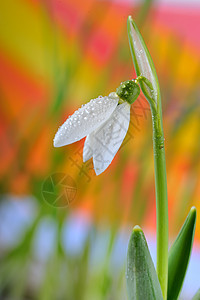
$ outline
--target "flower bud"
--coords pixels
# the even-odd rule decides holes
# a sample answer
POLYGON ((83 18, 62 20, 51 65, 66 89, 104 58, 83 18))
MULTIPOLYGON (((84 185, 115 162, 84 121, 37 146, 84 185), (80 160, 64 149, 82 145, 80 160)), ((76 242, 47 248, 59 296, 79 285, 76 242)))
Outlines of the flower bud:
POLYGON ((137 99, 140 93, 140 89, 139 85, 132 80, 127 81, 123 82, 122 82, 118 88, 116 90, 117 95, 123 100, 131 104, 137 99))

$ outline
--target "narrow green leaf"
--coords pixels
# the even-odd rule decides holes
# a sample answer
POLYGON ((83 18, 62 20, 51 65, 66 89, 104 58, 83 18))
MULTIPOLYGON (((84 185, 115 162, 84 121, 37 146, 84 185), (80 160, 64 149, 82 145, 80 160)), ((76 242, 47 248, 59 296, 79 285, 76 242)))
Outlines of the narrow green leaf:
POLYGON ((192 299, 193 300, 200 300, 200 290, 199 288, 197 292, 192 299))
POLYGON ((128 248, 126 277, 127 281, 128 299, 131 300, 159 300, 163 299, 161 290, 158 278, 155 269, 147 244, 145 237, 143 232, 139 226, 135 226, 131 235, 128 248))
POLYGON ((141 79, 139 82, 142 90, 147 99, 152 103, 152 99, 156 105, 160 102, 160 90, 157 75, 152 59, 144 41, 136 25, 131 16, 129 16, 127 22, 127 26, 129 42, 131 52, 133 61, 137 76, 141 76, 141 79), (143 79, 142 77, 144 77, 144 81, 143 79))
POLYGON ((187 269, 190 257, 194 236, 196 220, 196 208, 192 207, 186 219, 184 224, 179 233, 176 239, 169 252, 168 271, 168 293, 167 300, 175 300, 177 299, 181 289, 187 269))

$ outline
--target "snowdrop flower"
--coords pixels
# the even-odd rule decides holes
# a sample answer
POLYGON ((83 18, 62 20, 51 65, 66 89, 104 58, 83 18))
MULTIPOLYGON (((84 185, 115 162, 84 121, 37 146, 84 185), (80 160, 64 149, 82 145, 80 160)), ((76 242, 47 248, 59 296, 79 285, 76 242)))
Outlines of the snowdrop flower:
POLYGON ((61 147, 78 141, 85 137, 86 137, 83 152, 83 161, 85 162, 91 158, 93 158, 94 170, 97 175, 101 174, 109 166, 122 143, 126 135, 129 126, 130 118, 130 106, 137 98, 140 92, 140 88, 134 80, 122 82, 115 92, 111 93, 107 96, 104 97, 100 96, 97 98, 92 100, 80 108, 71 116, 70 116, 58 130, 54 139, 54 147, 61 147))

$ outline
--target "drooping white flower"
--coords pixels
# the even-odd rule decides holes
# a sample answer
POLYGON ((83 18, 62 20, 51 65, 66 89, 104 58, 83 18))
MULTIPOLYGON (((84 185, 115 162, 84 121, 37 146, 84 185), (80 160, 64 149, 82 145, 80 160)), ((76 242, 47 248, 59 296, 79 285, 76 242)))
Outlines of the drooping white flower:
MULTIPOLYGON (((97 175, 101 174, 109 166, 122 143, 126 135, 129 126, 130 118, 130 102, 127 98, 127 95, 130 96, 126 89, 127 85, 123 84, 121 89, 117 88, 117 93, 112 93, 104 97, 101 96, 92 100, 80 108, 71 116, 70 116, 58 130, 54 139, 54 147, 61 147, 75 142, 85 137, 86 137, 83 152, 83 161, 85 162, 91 158, 93 158, 94 170, 97 175), (123 101, 123 94, 126 101, 123 101)), ((133 90, 130 86, 134 85, 134 88, 136 84, 131 82, 129 85, 128 91, 133 90)), ((134 90, 134 96, 132 92, 132 99, 137 94, 138 97, 138 89, 136 94, 135 89, 134 90)))
POLYGON ((95 171, 97 175, 101 174, 108 167, 112 161, 115 155, 119 149, 126 135, 129 126, 130 118, 130 104, 126 102, 118 105, 110 117, 97 129, 88 135, 87 135, 84 146, 83 153, 83 161, 85 162, 93 156, 93 162, 95 171))

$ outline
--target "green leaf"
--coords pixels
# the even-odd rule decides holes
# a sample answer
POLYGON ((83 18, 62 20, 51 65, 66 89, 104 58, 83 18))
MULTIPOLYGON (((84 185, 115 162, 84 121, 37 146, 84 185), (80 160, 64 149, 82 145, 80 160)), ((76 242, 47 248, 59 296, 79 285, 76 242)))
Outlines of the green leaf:
POLYGON ((192 299, 193 300, 200 300, 200 290, 199 288, 197 292, 192 299))
POLYGON ((167 300, 173 300, 177 299, 181 289, 187 269, 190 257, 194 236, 196 220, 196 208, 192 207, 186 219, 184 224, 179 233, 176 239, 169 252, 168 271, 168 291, 167 300))
POLYGON ((159 300, 163 299, 161 290, 158 278, 155 269, 147 244, 145 237, 143 232, 139 226, 135 226, 131 235, 128 248, 127 263, 126 277, 127 281, 128 299, 131 300, 159 300))
POLYGON ((152 59, 144 41, 136 25, 131 16, 129 16, 127 22, 127 26, 129 42, 131 52, 133 61, 137 76, 141 76, 139 82, 144 95, 150 102, 151 105, 153 100, 156 106, 160 101, 160 90, 157 75, 152 59))

